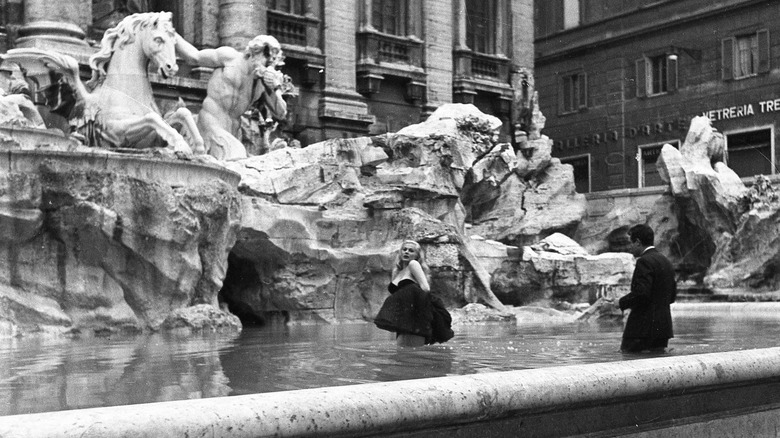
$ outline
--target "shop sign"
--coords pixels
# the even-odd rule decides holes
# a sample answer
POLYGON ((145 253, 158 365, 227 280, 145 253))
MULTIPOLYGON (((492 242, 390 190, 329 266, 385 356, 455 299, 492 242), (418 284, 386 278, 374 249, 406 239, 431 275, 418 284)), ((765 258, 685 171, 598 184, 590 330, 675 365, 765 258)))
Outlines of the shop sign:
MULTIPOLYGON (((704 111, 701 115, 708 117, 712 122, 752 116, 756 115, 756 108, 758 108, 759 114, 775 112, 780 112, 780 98, 758 101, 757 104, 745 104, 704 111)), ((629 127, 624 130, 624 137, 630 139, 677 131, 687 132, 691 119, 681 118, 629 127)), ((593 134, 588 134, 561 140, 554 140, 554 150, 561 151, 566 149, 583 148, 611 142, 616 142, 620 140, 621 134, 620 130, 612 130, 593 134)))
MULTIPOLYGON (((604 143, 613 143, 620 140, 621 134, 619 130, 611 130, 602 133, 588 134, 561 140, 554 141, 554 148, 558 151, 576 148, 594 146, 604 143)), ((684 131, 688 129, 689 121, 681 118, 651 124, 647 124, 630 127, 625 130, 625 138, 633 138, 676 131, 684 131)))

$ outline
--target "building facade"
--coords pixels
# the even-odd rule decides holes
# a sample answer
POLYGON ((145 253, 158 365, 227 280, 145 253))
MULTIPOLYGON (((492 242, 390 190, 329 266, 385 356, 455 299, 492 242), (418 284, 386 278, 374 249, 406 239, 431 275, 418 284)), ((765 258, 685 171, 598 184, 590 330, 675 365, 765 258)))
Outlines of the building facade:
MULTIPOLYGON (((0 53, 15 47, 34 47, 57 50, 75 57, 85 66, 104 30, 128 14, 146 11, 171 11, 177 31, 198 48, 229 46, 242 50, 250 39, 259 34, 271 34, 281 42, 286 58, 283 70, 299 88, 298 96, 288 103, 289 115, 283 131, 305 145, 329 138, 361 136, 393 131, 420 121, 441 104, 452 102, 472 103, 485 112, 500 117, 505 123, 503 135, 508 139, 516 113, 517 86, 533 73, 533 0, 235 0, 57 0, 0 0, 0 53)), ((204 96, 209 69, 182 67, 177 77, 166 79, 151 75, 162 111, 182 98, 195 114, 204 96)))
POLYGON ((662 184, 654 165, 661 147, 666 143, 680 147, 693 116, 707 115, 726 140, 726 163, 743 178, 777 173, 778 161, 776 147, 780 125, 780 49, 780 2, 760 0, 537 0, 535 7, 535 58, 536 86, 540 96, 540 108, 547 118, 545 133, 554 140, 554 156, 574 166, 578 192, 655 186, 662 184))

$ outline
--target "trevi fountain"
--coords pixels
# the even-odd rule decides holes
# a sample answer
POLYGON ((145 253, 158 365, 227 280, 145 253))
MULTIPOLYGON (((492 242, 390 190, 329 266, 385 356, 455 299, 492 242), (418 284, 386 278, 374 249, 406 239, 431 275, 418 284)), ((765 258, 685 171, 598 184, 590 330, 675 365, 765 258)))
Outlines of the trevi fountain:
MULTIPOLYGON (((332 139, 302 148, 286 145, 259 155, 214 114, 244 112, 252 104, 283 118, 285 96, 295 93, 295 85, 275 69, 274 50, 225 54, 200 115, 182 106, 163 115, 156 105, 146 72, 175 76, 178 57, 213 65, 212 54, 189 50, 165 13, 132 14, 108 32, 89 62, 92 79, 82 78, 77 60, 53 51, 19 48, 0 55, 0 162, 0 343, 3 354, 0 436, 332 436, 424 435, 557 436, 591 433, 651 435, 664 431, 682 436, 709 428, 768 430, 777 425, 780 349, 775 348, 780 330, 775 304, 780 286, 780 201, 770 179, 760 175, 747 185, 723 162, 724 140, 705 117, 695 117, 682 147, 664 146, 657 164, 668 189, 646 206, 617 205, 598 216, 591 215, 585 195, 575 192, 572 167, 554 158, 535 93, 513 104, 528 108, 528 133, 516 144, 498 142, 500 120, 466 104, 444 104, 421 123, 378 136, 332 139), (680 299, 672 306, 676 328, 671 351, 658 357, 620 355, 621 314, 608 300, 628 293, 634 264, 623 237, 630 226, 645 222, 656 230, 656 245, 678 268, 680 299), (431 269, 431 288, 451 312, 456 336, 446 344, 398 350, 390 333, 380 331, 371 323, 384 299, 396 249, 408 238, 422 243, 431 269), (245 97, 223 87, 230 80, 250 81, 245 97), (39 92, 51 93, 51 107, 39 108, 28 97, 39 92)), ((264 36, 257 44, 274 48, 274 39, 264 36)))

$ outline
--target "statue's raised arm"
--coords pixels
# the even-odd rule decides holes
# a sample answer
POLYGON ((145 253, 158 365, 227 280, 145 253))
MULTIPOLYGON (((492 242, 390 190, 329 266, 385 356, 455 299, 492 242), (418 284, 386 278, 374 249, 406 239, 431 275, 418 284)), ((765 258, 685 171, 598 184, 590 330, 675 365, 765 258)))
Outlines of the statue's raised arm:
POLYGON ((286 104, 282 96, 284 77, 276 68, 282 57, 281 46, 275 38, 267 35, 260 35, 250 41, 243 53, 229 47, 199 50, 178 35, 176 35, 176 50, 178 55, 190 64, 215 69, 208 83, 207 94, 198 117, 198 128, 204 139, 207 151, 217 159, 228 160, 247 158, 247 151, 240 139, 240 117, 259 100, 275 119, 285 119, 287 111, 286 104))

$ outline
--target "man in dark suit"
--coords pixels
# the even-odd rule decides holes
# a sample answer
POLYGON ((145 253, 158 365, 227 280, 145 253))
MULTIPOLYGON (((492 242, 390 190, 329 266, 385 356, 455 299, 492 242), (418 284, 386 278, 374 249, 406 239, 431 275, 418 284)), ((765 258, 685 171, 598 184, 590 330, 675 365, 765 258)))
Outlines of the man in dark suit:
POLYGON ((621 346, 622 352, 663 351, 668 345, 668 340, 673 337, 673 331, 670 304, 674 302, 677 293, 674 269, 669 260, 654 247, 654 231, 648 226, 643 224, 632 227, 628 233, 632 254, 638 257, 632 279, 630 293, 619 299, 620 310, 631 309, 625 326, 621 346))

